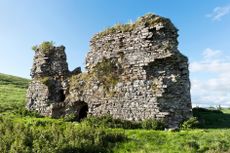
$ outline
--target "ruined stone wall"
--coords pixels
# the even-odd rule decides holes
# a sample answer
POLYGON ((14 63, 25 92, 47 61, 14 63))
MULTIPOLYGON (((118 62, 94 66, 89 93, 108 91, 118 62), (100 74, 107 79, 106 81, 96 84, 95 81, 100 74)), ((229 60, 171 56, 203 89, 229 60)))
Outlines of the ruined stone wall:
POLYGON ((33 65, 31 72, 32 82, 30 83, 27 95, 28 102, 27 103, 27 108, 31 110, 35 110, 43 115, 48 116, 59 116, 63 113, 61 109, 63 107, 63 103, 65 99, 66 92, 67 86, 67 79, 69 75, 68 65, 66 61, 65 47, 63 46, 57 47, 53 46, 53 44, 49 42, 45 42, 40 45, 35 47, 35 53, 33 65))
MULTIPOLYGON (((188 65, 188 59, 178 51, 177 46, 177 30, 170 20, 156 15, 149 14, 139 18, 134 24, 117 25, 102 32, 95 35, 90 42, 90 50, 86 58, 86 72, 80 73, 78 68, 76 72, 72 72, 67 73, 68 69, 67 64, 65 64, 65 56, 61 57, 59 53, 55 56, 48 56, 51 62, 44 62, 43 66, 39 65, 40 61, 45 60, 46 56, 39 56, 39 48, 36 53, 31 77, 36 78, 36 74, 43 77, 48 74, 50 79, 58 82, 53 86, 55 90, 47 88, 47 85, 36 82, 32 82, 28 91, 28 96, 30 108, 38 108, 38 103, 47 104, 50 99, 52 102, 48 109, 52 113, 42 113, 46 111, 39 110, 42 114, 46 114, 50 116, 59 117, 71 113, 75 113, 79 117, 86 116, 85 111, 89 114, 98 116, 109 114, 116 118, 128 120, 139 121, 151 118, 164 120, 170 128, 176 126, 182 121, 188 118, 192 115, 191 110, 190 87, 188 65), (60 101, 56 96, 58 97, 60 90, 64 92, 65 98, 60 101), (45 75, 40 72, 40 67, 44 67, 45 75), (55 91, 54 97, 46 96, 55 91), (37 96, 42 93, 44 95, 37 96)), ((47 109, 48 105, 41 108, 47 109)))

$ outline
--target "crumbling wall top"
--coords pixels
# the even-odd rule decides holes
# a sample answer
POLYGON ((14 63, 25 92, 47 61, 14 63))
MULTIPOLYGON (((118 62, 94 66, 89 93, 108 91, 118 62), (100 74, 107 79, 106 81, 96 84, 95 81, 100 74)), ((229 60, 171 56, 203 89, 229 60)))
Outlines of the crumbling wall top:
POLYGON ((138 18, 136 22, 127 24, 118 24, 108 29, 95 35, 90 42, 90 51, 86 58, 86 69, 90 71, 98 64, 96 63, 102 62, 104 58, 109 59, 124 59, 122 65, 141 67, 148 64, 150 62, 152 62, 156 59, 170 57, 171 55, 179 53, 177 47, 178 43, 177 39, 178 35, 177 33, 177 29, 172 23, 169 19, 152 14, 148 14, 139 18, 138 18))
POLYGON ((94 36, 91 41, 92 43, 104 37, 105 36, 111 35, 119 33, 128 33, 134 31, 139 30, 145 27, 152 27, 157 29, 155 30, 159 30, 163 28, 167 29, 168 31, 175 32, 175 34, 178 30, 172 23, 170 20, 171 19, 166 18, 153 14, 150 13, 138 18, 134 23, 121 24, 117 24, 111 27, 104 30, 105 31, 100 32, 95 35, 94 36))
POLYGON ((68 66, 67 62, 66 61, 65 47, 63 46, 55 47, 53 42, 52 42, 47 41, 42 43, 37 46, 33 46, 33 50, 35 51, 34 61, 33 66, 31 70, 31 77, 33 78, 55 76, 64 76, 68 74, 69 73, 68 66))

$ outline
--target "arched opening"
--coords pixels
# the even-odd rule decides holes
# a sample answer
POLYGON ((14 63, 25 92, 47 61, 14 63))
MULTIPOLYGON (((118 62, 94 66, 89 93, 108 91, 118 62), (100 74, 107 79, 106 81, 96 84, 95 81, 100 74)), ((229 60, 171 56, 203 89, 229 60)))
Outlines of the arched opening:
POLYGON ((66 97, 65 96, 63 88, 62 90, 61 88, 58 92, 59 97, 59 101, 62 102, 64 101, 66 97))
POLYGON ((85 102, 84 105, 81 107, 79 111, 79 115, 78 119, 79 121, 87 117, 88 110, 88 106, 85 102))

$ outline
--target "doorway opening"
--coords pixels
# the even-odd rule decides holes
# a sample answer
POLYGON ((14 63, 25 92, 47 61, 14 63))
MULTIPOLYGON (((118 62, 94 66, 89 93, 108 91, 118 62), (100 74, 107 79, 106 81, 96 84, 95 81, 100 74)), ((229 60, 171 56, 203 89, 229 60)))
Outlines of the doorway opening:
POLYGON ((80 121, 85 118, 87 117, 88 110, 88 106, 87 103, 84 102, 84 103, 80 109, 79 108, 79 113, 78 120, 80 121))
POLYGON ((65 96, 63 88, 62 90, 61 88, 58 92, 59 97, 58 98, 60 102, 63 102, 64 101, 66 97, 65 96))

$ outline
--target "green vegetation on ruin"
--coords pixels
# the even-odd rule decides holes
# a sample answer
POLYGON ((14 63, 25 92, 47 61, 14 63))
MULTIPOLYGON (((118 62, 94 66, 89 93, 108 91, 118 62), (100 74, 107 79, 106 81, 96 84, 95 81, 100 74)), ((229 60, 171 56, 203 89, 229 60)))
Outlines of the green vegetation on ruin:
POLYGON ((95 74, 93 73, 79 73, 81 74, 73 75, 71 76, 69 80, 70 80, 69 82, 70 86, 70 90, 75 90, 75 88, 78 92, 82 92, 85 90, 83 89, 91 88, 90 85, 90 83, 95 76, 95 74))
POLYGON ((51 53, 50 52, 51 50, 50 49, 55 46, 53 45, 56 44, 52 41, 46 41, 42 42, 40 45, 36 45, 32 46, 32 50, 36 51, 38 49, 44 53, 45 54, 51 53))
POLYGON ((123 70, 117 60, 115 60, 103 58, 103 60, 97 64, 94 68, 94 72, 99 81, 102 82, 102 83, 107 91, 109 91, 109 89, 114 87, 119 81, 119 78, 123 71, 123 70))
POLYGON ((159 90, 159 88, 156 82, 153 82, 151 86, 152 92, 155 96, 159 90))
POLYGON ((38 81, 48 87, 48 88, 51 92, 54 86, 54 83, 49 76, 41 76, 43 77, 38 77, 34 79, 37 81, 38 81))
POLYGON ((97 63, 92 72, 87 73, 83 73, 71 76, 70 79, 70 88, 75 88, 82 91, 83 89, 87 89, 91 88, 90 86, 90 82, 94 80, 98 80, 103 86, 108 95, 110 95, 114 94, 112 90, 113 90, 114 86, 119 82, 120 78, 120 76, 123 72, 123 70, 121 66, 118 62, 119 61, 115 60, 103 58, 103 60, 102 61, 97 63))
POLYGON ((43 76, 45 77, 38 77, 34 79, 42 83, 43 84, 48 86, 50 79, 48 76, 43 76))
POLYGON ((137 27, 142 26, 151 26, 153 27, 158 24, 161 23, 170 27, 174 29, 176 28, 171 24, 171 23, 169 19, 157 16, 158 15, 150 14, 146 14, 145 16, 138 18, 136 22, 132 23, 132 22, 125 24, 119 24, 121 23, 116 24, 113 26, 105 29, 105 30, 101 32, 96 34, 96 35, 91 39, 95 41, 105 36, 116 33, 120 33, 130 32, 137 28, 137 27))
MULTIPOLYGON (((230 109, 221 109, 221 106, 217 109, 211 108, 213 109, 194 108, 194 116, 200 121, 199 128, 193 129, 187 129, 176 132, 170 131, 162 131, 138 129, 133 123, 119 120, 113 120, 109 117, 102 117, 100 118, 90 117, 84 120, 80 123, 76 122, 66 122, 62 119, 53 119, 39 116, 38 114, 24 110, 26 89, 28 85, 29 80, 1 74, 0 79, 0 153, 31 153, 35 152, 44 153, 68 153, 73 152, 80 153, 99 153, 97 152, 107 153, 111 152, 120 153, 130 152, 131 153, 188 153, 226 153, 230 152, 230 109)), ((193 118, 190 122, 196 121, 193 118)))

